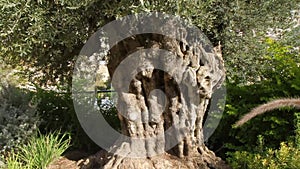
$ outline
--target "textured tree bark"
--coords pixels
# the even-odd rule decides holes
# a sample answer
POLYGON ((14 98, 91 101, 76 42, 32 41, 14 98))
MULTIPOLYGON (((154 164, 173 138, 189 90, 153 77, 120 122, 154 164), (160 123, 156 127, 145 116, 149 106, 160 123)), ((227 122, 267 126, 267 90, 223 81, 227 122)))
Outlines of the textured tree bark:
MULTIPOLYGON (((98 159, 98 167, 107 169, 116 168, 114 169, 129 168, 134 169, 147 168, 151 169, 166 168, 186 168, 190 169, 197 168, 229 168, 226 164, 204 145, 203 126, 202 128, 203 118, 213 92, 217 88, 222 84, 225 76, 225 72, 219 48, 219 53, 208 53, 203 46, 189 46, 184 42, 180 41, 156 34, 145 34, 134 36, 126 39, 114 46, 110 51, 108 66, 109 72, 112 77, 120 63, 130 54, 142 49, 162 49, 172 52, 172 56, 168 55, 157 57, 142 57, 144 66, 141 70, 134 75, 127 91, 121 90, 127 83, 121 80, 113 85, 119 96, 118 101, 121 112, 118 113, 121 123, 122 133, 130 138, 145 139, 134 144, 134 140, 130 142, 116 143, 120 146, 113 152, 122 152, 120 156, 101 152, 92 159, 98 159), (167 72, 155 68, 157 63, 161 63, 167 72), (197 92, 190 90, 191 87, 197 87, 197 92), (170 149, 169 148, 173 142, 178 143, 170 149), (131 158, 135 155, 143 158, 131 158), (169 133, 165 131, 172 128, 169 133), (151 137, 155 139, 146 139, 151 137)), ((118 75, 124 77, 129 76, 126 71, 118 75)), ((153 56, 158 54, 154 52, 153 56)))
MULTIPOLYGON (((134 169, 147 168, 186 168, 190 169, 197 168, 227 168, 223 161, 218 157, 204 145, 203 126, 203 119, 207 109, 208 104, 214 90, 220 87, 225 77, 225 72, 220 50, 211 50, 205 43, 201 43, 201 37, 197 39, 197 33, 193 35, 193 31, 180 30, 180 41, 166 36, 151 33, 131 36, 114 45, 110 50, 108 57, 108 68, 110 76, 113 78, 112 84, 118 95, 118 116, 120 120, 122 129, 122 134, 128 138, 115 143, 116 146, 111 149, 110 153, 100 152, 86 160, 83 164, 81 168, 102 168, 109 169, 130 168, 134 169), (134 54, 140 54, 135 57, 136 61, 128 62, 121 72, 117 70, 129 56, 134 54), (196 39, 192 39, 192 43, 199 42, 195 44, 188 44, 188 39, 196 36, 196 39), (146 49, 153 49, 149 52, 144 52, 138 53, 138 51, 143 51, 146 49), (191 32, 190 36, 183 32, 191 32), (132 72, 132 67, 138 68, 132 72), (167 51, 172 54, 160 52, 167 51), (115 76, 117 81, 113 80, 115 76)), ((174 21, 161 28, 166 30, 174 25, 174 21)))

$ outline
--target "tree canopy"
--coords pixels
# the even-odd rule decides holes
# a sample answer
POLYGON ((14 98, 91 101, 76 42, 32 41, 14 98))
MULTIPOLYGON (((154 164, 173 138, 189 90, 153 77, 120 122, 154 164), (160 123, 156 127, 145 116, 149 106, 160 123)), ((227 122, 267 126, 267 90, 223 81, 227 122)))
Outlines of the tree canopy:
MULTIPOLYGON (((39 0, 24 0, 20 1, 14 0, 0 1, 1 14, 0 15, 0 33, 1 47, 0 58, 4 61, 25 70, 27 75, 34 82, 42 84, 59 84, 70 85, 71 72, 73 65, 75 56, 77 56, 82 47, 88 38, 92 34, 103 25, 116 18, 136 13, 153 11, 157 11, 180 16, 188 19, 202 30, 216 46, 220 42, 223 47, 223 57, 225 58, 229 79, 244 82, 251 80, 254 81, 260 76, 264 76, 256 71, 258 69, 263 69, 265 61, 261 56, 263 55, 262 50, 268 30, 283 30, 283 34, 296 34, 295 28, 291 27, 292 21, 297 15, 292 18, 291 12, 299 8, 297 1, 287 1, 283 0, 267 1, 256 0, 254 1, 224 1, 220 0, 198 1, 191 0, 187 1, 183 0, 177 1, 170 0, 166 1, 157 0, 153 1, 147 1, 115 0, 111 1, 89 0, 82 1, 78 0, 53 0, 49 1, 39 0), (287 28, 294 29, 289 31, 285 31, 287 28)), ((300 45, 294 35, 294 39, 288 38, 287 43, 294 42, 293 46, 300 45)))

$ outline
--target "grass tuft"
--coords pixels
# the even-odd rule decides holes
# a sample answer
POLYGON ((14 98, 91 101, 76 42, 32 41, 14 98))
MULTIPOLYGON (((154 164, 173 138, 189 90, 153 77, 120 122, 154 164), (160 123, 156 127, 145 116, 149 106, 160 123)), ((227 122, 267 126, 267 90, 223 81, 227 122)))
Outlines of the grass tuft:
POLYGON ((56 159, 61 156, 63 152, 69 148, 71 139, 69 134, 62 134, 59 132, 54 132, 46 135, 38 134, 34 137, 31 137, 27 144, 17 146, 17 152, 12 152, 6 160, 6 164, 8 169, 46 169, 49 164, 56 159))

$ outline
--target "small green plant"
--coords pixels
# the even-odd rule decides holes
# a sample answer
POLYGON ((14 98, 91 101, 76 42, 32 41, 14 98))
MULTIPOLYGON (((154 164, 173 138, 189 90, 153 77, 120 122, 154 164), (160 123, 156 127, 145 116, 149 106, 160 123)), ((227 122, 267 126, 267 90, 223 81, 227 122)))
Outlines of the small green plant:
POLYGON ((18 155, 14 153, 11 153, 7 159, 6 162, 7 166, 6 164, 7 169, 21 169, 23 167, 22 164, 19 159, 18 155))
POLYGON ((228 154, 232 157, 227 159, 227 160, 234 169, 236 168, 238 169, 242 168, 249 169, 258 169, 256 168, 265 169, 270 169, 268 168, 277 169, 299 169, 300 167, 300 150, 297 148, 292 144, 287 144, 283 142, 280 145, 279 149, 267 149, 261 152, 236 151, 236 152, 228 154))
POLYGON ((40 119, 37 113, 36 102, 30 91, 21 89, 11 85, 2 86, 0 92, 0 153, 4 155, 6 151, 10 151, 12 149, 17 145, 22 143, 29 139, 36 131, 40 123, 40 119))
POLYGON ((65 151, 69 148, 71 139, 69 134, 60 134, 60 132, 55 132, 45 135, 38 134, 34 137, 30 138, 27 144, 19 145, 16 150, 9 155, 6 160, 6 164, 8 169, 37 169, 37 168, 41 169, 45 169, 50 163, 56 159, 65 151))

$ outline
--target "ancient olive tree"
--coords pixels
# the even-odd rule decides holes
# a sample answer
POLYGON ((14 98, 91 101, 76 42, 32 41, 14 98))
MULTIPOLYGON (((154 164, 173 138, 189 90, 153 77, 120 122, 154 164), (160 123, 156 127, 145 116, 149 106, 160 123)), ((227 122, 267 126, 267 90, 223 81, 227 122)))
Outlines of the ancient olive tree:
MULTIPOLYGON (((86 67, 96 67, 97 60, 102 59, 103 53, 107 55, 107 64, 113 87, 118 95, 117 108, 122 130, 122 135, 112 146, 108 153, 101 152, 93 158, 99 166, 106 168, 203 168, 226 168, 224 162, 205 146, 203 132, 203 119, 214 90, 221 86, 225 76, 224 66, 219 47, 213 49, 207 39, 192 26, 183 27, 178 18, 156 13, 145 14, 123 18, 102 29, 89 40, 81 52, 82 58, 79 58, 73 79, 75 98, 83 99, 83 92, 77 95, 79 90, 84 90, 83 86, 88 86, 93 79, 93 75, 84 83, 81 78, 86 77, 86 67), (104 53, 102 49, 106 40, 108 44, 109 52, 104 53)), ((110 137, 109 133, 101 134, 107 132, 103 127, 97 135, 94 131, 100 121, 96 122, 97 113, 90 113, 88 108, 81 108, 90 103, 83 104, 77 101, 77 113, 84 128, 97 143, 99 135, 110 137), (94 121, 95 125, 91 125, 94 121)))

